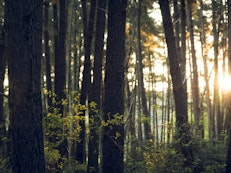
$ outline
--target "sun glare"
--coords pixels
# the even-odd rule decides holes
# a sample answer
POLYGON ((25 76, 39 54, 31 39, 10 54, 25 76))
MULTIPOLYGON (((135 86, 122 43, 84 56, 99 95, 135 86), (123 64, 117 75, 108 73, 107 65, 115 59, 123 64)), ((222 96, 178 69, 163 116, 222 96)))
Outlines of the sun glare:
POLYGON ((229 75, 219 75, 219 83, 221 92, 227 92, 231 90, 231 76, 229 75))

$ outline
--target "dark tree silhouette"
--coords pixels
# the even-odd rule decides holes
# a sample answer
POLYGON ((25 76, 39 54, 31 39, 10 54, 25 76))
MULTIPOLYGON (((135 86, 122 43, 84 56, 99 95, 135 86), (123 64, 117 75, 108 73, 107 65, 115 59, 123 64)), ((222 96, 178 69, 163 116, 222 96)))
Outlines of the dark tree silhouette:
POLYGON ((43 146, 42 114, 41 93, 40 79, 41 59, 41 46, 42 40, 41 36, 42 28, 41 30, 42 23, 40 18, 42 15, 38 16, 38 14, 42 14, 42 8, 41 4, 37 9, 38 1, 24 0, 19 1, 9 0, 5 0, 5 7, 6 41, 7 43, 6 48, 8 60, 9 84, 9 101, 11 133, 11 156, 13 171, 15 173, 32 173, 30 172, 39 173, 45 173, 45 166, 43 146))
POLYGON ((173 92, 175 104, 176 118, 176 123, 177 131, 175 137, 179 141, 176 147, 177 151, 181 153, 182 153, 185 158, 185 167, 189 167, 192 166, 193 159, 193 155, 192 150, 189 144, 190 140, 188 121, 187 104, 187 94, 186 89, 184 86, 183 76, 180 70, 178 54, 177 53, 176 44, 173 29, 172 19, 171 18, 169 6, 169 1, 167 0, 159 0, 160 7, 163 20, 163 24, 165 35, 168 51, 168 59, 170 67, 170 72, 172 80, 173 88, 173 92))
MULTIPOLYGON (((104 114, 104 121, 106 122, 114 117, 115 114, 123 115, 124 111, 124 71, 125 49, 125 30, 126 12, 126 8, 127 0, 110 0, 108 3, 108 30, 107 47, 106 56, 105 77, 104 81, 105 89, 105 96, 103 108, 104 114)), ((103 128, 102 143, 102 172, 105 173, 119 173, 117 172, 123 173, 124 171, 123 155, 124 139, 124 124, 111 124, 103 128)))

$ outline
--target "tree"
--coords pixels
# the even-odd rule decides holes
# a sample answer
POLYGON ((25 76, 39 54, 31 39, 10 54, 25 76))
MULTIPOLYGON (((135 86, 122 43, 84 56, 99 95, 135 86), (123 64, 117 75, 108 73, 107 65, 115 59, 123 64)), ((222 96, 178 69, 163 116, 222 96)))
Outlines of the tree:
POLYGON ((185 88, 183 84, 184 83, 180 69, 177 52, 175 39, 173 31, 173 26, 170 13, 169 5, 169 1, 167 0, 159 0, 160 7, 163 21, 164 32, 168 50, 168 59, 170 67, 170 72, 172 80, 173 88, 173 94, 175 103, 176 121, 176 132, 175 137, 178 141, 176 148, 179 153, 183 154, 184 158, 185 158, 184 165, 186 167, 191 167, 193 162, 193 155, 191 147, 189 143, 190 141, 190 135, 188 123, 187 102, 187 94, 185 88))
MULTIPOLYGON (((228 68, 229 76, 231 73, 231 0, 227 0, 228 16, 228 68)), ((226 162, 226 173, 227 173, 231 172, 231 134, 230 119, 229 121, 229 127, 227 131, 229 137, 228 140, 228 146, 226 162)), ((230 108, 231 102, 231 93, 229 90, 228 97, 228 106, 227 115, 229 119, 231 116, 231 106, 230 108)))
POLYGON ((6 150, 4 141, 3 140, 4 137, 6 137, 5 117, 4 116, 4 96, 5 98, 4 89, 4 81, 6 65, 6 57, 4 56, 5 48, 5 37, 4 32, 2 27, 1 25, 0 32, 0 147, 0 156, 4 156, 6 150))
MULTIPOLYGON (((82 15, 83 25, 84 45, 84 52, 85 50, 84 59, 85 57, 84 62, 83 76, 81 88, 80 100, 80 104, 85 105, 86 101, 89 97, 90 88, 91 84, 91 66, 92 66, 90 58, 91 54, 91 49, 93 34, 94 25, 95 21, 95 14, 96 0, 91 0, 91 4, 90 9, 89 18, 87 21, 87 5, 86 0, 81 0, 82 4, 82 15)), ((85 128, 85 118, 81 123, 81 127, 82 129, 80 133, 80 137, 81 141, 77 144, 77 159, 80 163, 84 163, 85 161, 85 128)), ((84 116, 85 112, 82 115, 84 118, 85 114, 84 116)))
MULTIPOLYGON (((46 89, 50 92, 52 92, 52 88, 51 73, 50 50, 49 44, 50 38, 48 26, 49 18, 49 2, 50 1, 46 0, 44 6, 44 45, 45 59, 46 75, 46 89)), ((52 97, 48 95, 47 100, 48 107, 51 107, 52 105, 52 97)))
POLYGON ((137 69, 138 75, 138 83, 140 98, 142 114, 147 118, 147 120, 144 124, 144 137, 146 140, 150 139, 150 134, 151 130, 150 123, 150 113, 147 106, 147 101, 145 93, 144 83, 143 70, 143 64, 142 60, 143 60, 142 54, 142 50, 141 41, 142 41, 141 34, 141 0, 138 0, 137 15, 137 39, 138 43, 137 44, 137 51, 138 71, 137 69))
POLYGON ((42 30, 41 29, 42 24, 41 20, 37 14, 42 14, 42 6, 40 1, 23 0, 21 1, 5 0, 5 12, 6 18, 5 23, 7 27, 6 30, 6 41, 7 43, 6 48, 8 60, 9 80, 9 99, 11 138, 11 156, 13 171, 14 173, 18 173, 22 172, 27 173, 45 173, 45 166, 43 146, 43 134, 41 118, 42 118, 41 89, 40 81, 41 55, 41 49, 40 51, 42 41, 41 34, 42 30))
POLYGON ((96 116, 95 111, 94 113, 90 112, 90 122, 89 147, 88 152, 89 150, 88 161, 88 172, 90 172, 91 168, 94 168, 94 172, 97 173, 98 171, 98 164, 99 142, 99 120, 100 122, 99 116, 101 116, 101 91, 102 75, 103 53, 104 42, 105 26, 106 1, 102 0, 103 1, 98 1, 97 12, 96 22, 96 26, 94 52, 94 60, 93 73, 92 92, 90 97, 90 101, 92 101, 96 103, 96 107, 98 111, 96 116))
POLYGON ((200 113, 199 90, 198 71, 197 61, 196 54, 194 36, 194 28, 192 16, 192 8, 193 6, 192 1, 188 0, 187 1, 187 5, 188 23, 188 30, 190 34, 191 52, 190 50, 192 61, 192 70, 193 74, 192 87, 193 103, 194 117, 196 128, 197 133, 202 136, 203 132, 203 129, 200 123, 200 117, 201 119, 200 113))
MULTIPOLYGON (((59 113, 63 114, 63 110, 62 99, 65 99, 66 71, 66 58, 65 60, 66 54, 66 41, 67 21, 67 1, 65 0, 60 0, 59 3, 59 20, 58 39, 58 46, 56 44, 55 53, 55 94, 57 95, 57 99, 59 111, 59 113)), ((57 22, 57 16, 53 16, 55 17, 55 22, 57 22)), ((57 26, 55 26, 55 29, 57 29, 57 26)), ((54 24, 57 25, 57 23, 54 24)), ((57 40, 55 40, 56 41, 57 43, 57 40)))
POLYGON ((214 95, 213 102, 214 100, 213 111, 213 115, 214 120, 212 121, 217 121, 215 124, 217 125, 217 129, 213 132, 213 137, 215 137, 215 131, 217 131, 217 134, 219 137, 222 131, 221 113, 220 106, 219 86, 219 77, 218 79, 219 73, 218 59, 219 51, 219 37, 221 22, 221 12, 220 10, 222 2, 221 0, 219 6, 218 3, 216 0, 212 0, 212 22, 214 42, 213 41, 214 57, 214 95), (220 8, 217 8, 218 7, 220 8))
POLYGON ((124 172, 123 152, 124 142, 124 125, 120 123, 110 123, 109 119, 110 120, 116 117, 120 119, 124 112, 124 71, 125 49, 125 30, 126 12, 126 8, 127 0, 110 0, 108 4, 108 34, 107 43, 106 58, 105 75, 104 84, 105 88, 103 110, 104 114, 103 121, 110 124, 103 126, 102 143, 102 172, 105 173, 109 172, 113 173, 124 172))

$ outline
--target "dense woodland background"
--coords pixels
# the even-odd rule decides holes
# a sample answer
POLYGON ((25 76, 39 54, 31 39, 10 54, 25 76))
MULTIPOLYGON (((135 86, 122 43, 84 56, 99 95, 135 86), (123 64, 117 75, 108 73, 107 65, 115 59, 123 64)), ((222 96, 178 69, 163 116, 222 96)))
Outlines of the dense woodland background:
POLYGON ((19 0, 0 0, 0 17, 1 21, 0 34, 0 172, 7 173, 55 173, 64 172, 72 173, 76 172, 129 173, 153 172, 160 173, 214 173, 231 172, 231 135, 230 131, 231 107, 231 0, 129 0, 19 0))

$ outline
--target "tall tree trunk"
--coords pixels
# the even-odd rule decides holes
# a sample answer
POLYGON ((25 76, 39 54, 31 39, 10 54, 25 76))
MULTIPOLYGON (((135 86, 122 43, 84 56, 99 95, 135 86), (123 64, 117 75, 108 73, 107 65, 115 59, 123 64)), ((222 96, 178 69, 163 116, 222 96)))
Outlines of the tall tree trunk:
MULTIPOLYGON (((183 79, 183 84, 185 88, 185 89, 187 93, 187 87, 186 70, 186 13, 185 0, 181 0, 180 13, 180 20, 181 18, 180 27, 180 35, 181 33, 180 42, 181 42, 180 57, 181 71, 183 79)), ((187 102, 187 97, 184 99, 186 99, 185 101, 187 102)))
MULTIPOLYGON (((231 171, 231 129, 230 125, 231 125, 230 119, 231 115, 231 92, 229 89, 228 97, 228 101, 227 116, 229 117, 229 121, 228 124, 229 128, 227 129, 228 137, 228 146, 226 162, 226 173, 230 173, 231 171)), ((228 74, 231 75, 231 0, 227 0, 228 14, 228 74)))
MULTIPOLYGON (((106 56, 105 77, 104 82, 105 90, 103 110, 104 112, 104 121, 107 122, 111 119, 116 118, 116 116, 123 116, 124 110, 124 72, 125 50, 125 30, 126 14, 126 10, 127 0, 120 0, 122 1, 114 0, 110 0, 108 10, 108 30, 107 47, 106 56)), ((124 126, 122 122, 118 124, 110 124, 104 127, 103 126, 102 147, 102 173, 119 173, 117 172, 124 173, 124 151, 124 126)))
POLYGON ((201 7, 199 12, 200 22, 201 31, 200 38, 202 46, 201 45, 202 51, 201 51, 202 53, 204 69, 205 87, 206 99, 207 107, 208 119, 208 123, 209 131, 208 129, 209 135, 209 139, 211 139, 213 138, 214 124, 213 120, 214 120, 212 112, 212 108, 210 96, 209 79, 208 69, 207 64, 208 64, 207 62, 208 52, 206 48, 206 38, 204 24, 203 7, 204 6, 202 0, 200 0, 200 7, 201 7))
POLYGON ((1 29, 0 27, 0 156, 4 158, 6 157, 6 145, 3 139, 7 137, 6 130, 5 122, 4 109, 4 96, 5 98, 4 89, 4 82, 6 66, 6 56, 4 56, 5 48, 5 34, 2 27, 1 29))
POLYGON ((190 134, 189 130, 188 121, 187 102, 185 102, 187 95, 185 88, 183 87, 183 83, 182 74, 180 70, 176 46, 175 39, 173 31, 173 26, 170 13, 169 5, 169 1, 167 0, 159 0, 160 7, 163 20, 163 23, 166 41, 168 49, 168 57, 170 68, 170 73, 172 78, 173 90, 175 104, 176 118, 176 124, 177 130, 176 135, 176 139, 180 140, 179 143, 181 145, 177 145, 176 148, 178 152, 182 153, 185 159, 184 164, 185 167, 191 167, 194 159, 190 143, 190 134))
POLYGON ((63 115, 64 115, 64 109, 62 104, 62 100, 65 99, 66 77, 66 42, 67 20, 67 5, 66 0, 60 0, 59 3, 59 20, 58 39, 58 47, 57 54, 55 54, 55 93, 57 97, 57 101, 58 105, 57 106, 59 109, 59 113, 63 115))
MULTIPOLYGON (((83 76, 81 88, 80 100, 80 104, 84 105, 86 104, 86 100, 89 99, 89 95, 91 86, 91 68, 92 66, 90 58, 91 53, 91 49, 93 34, 95 20, 95 16, 96 0, 91 0, 91 4, 90 9, 89 18, 87 21, 87 11, 86 0, 82 0, 82 14, 83 26, 84 44, 85 56, 84 63, 83 76)), ((76 158, 80 163, 84 163, 86 158, 85 153, 86 155, 85 148, 85 140, 86 142, 85 135, 85 118, 82 119, 84 120, 80 122, 81 128, 80 137, 80 141, 77 145, 77 149, 76 158)), ((83 118, 85 115, 84 116, 85 112, 82 114, 83 118)))
POLYGON ((144 137, 147 141, 150 137, 151 130, 150 125, 150 113, 147 106, 147 101, 145 93, 144 85, 143 74, 142 50, 141 41, 142 41, 141 34, 141 26, 140 22, 141 18, 141 0, 138 0, 137 17, 137 38, 138 42, 137 46, 138 48, 137 52, 138 60, 138 82, 139 92, 141 99, 142 111, 141 111, 143 115, 147 118, 145 122, 144 123, 144 137))
MULTIPOLYGON (((46 1, 44 5, 44 40, 45 58, 46 76, 46 89, 51 93, 52 93, 52 89, 51 74, 51 69, 50 54, 50 50, 49 43, 50 39, 48 27, 49 17, 49 1, 47 0, 46 1)), ((52 94, 49 94, 47 97, 47 103, 49 108, 52 107, 52 94)))
POLYGON ((40 18, 42 17, 42 9, 41 2, 28 0, 19 1, 7 0, 5 3, 6 26, 7 26, 6 34, 8 63, 9 73, 9 106, 10 112, 11 134, 11 148, 12 150, 11 157, 13 168, 13 172, 17 173, 21 172, 28 173, 32 172, 37 173, 45 173, 45 166, 43 146, 43 138, 42 121, 41 119, 42 115, 41 92, 40 78, 41 58, 42 28, 41 30, 42 23, 40 18))
POLYGON ((220 27, 220 18, 218 9, 222 7, 216 8, 219 6, 215 0, 212 0, 212 18, 213 34, 214 40, 213 44, 214 52, 214 99, 213 97, 214 101, 213 113, 215 120, 216 118, 216 125, 217 125, 216 129, 218 137, 220 135, 222 130, 222 126, 220 117, 221 115, 220 109, 220 105, 219 86, 219 82, 218 78, 219 74, 218 69, 218 50, 219 42, 218 44, 219 39, 220 27))
POLYGON ((90 119, 92 123, 91 125, 90 123, 90 135, 88 153, 89 153, 88 158, 88 172, 92 172, 90 171, 94 167, 93 172, 97 173, 99 171, 98 166, 99 143, 99 124, 100 118, 99 118, 101 110, 101 91, 102 75, 103 53, 104 42, 105 24, 106 0, 102 1, 98 1, 97 10, 96 26, 94 52, 94 60, 93 75, 92 92, 91 101, 95 102, 96 103, 97 115, 96 112, 90 112, 90 119))
POLYGON ((189 20, 188 27, 190 35, 191 50, 192 64, 193 80, 192 87, 193 103, 193 107, 194 119, 196 127, 196 133, 200 135, 202 135, 203 128, 201 128, 200 119, 201 119, 199 103, 199 88, 198 73, 198 69, 196 55, 194 37, 194 32, 192 14, 192 2, 189 0, 187 0, 187 6, 188 22, 189 20))

